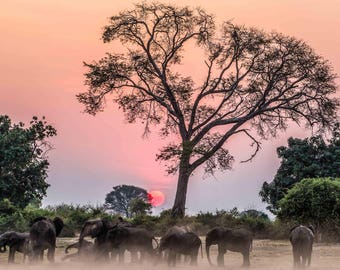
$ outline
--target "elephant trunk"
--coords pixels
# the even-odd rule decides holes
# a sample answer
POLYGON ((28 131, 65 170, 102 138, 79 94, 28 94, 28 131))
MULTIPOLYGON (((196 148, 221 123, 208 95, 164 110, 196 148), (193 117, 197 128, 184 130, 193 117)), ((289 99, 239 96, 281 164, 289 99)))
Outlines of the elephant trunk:
POLYGON ((65 248, 65 252, 66 254, 69 253, 69 249, 74 248, 79 248, 79 242, 75 243, 69 245, 65 248))

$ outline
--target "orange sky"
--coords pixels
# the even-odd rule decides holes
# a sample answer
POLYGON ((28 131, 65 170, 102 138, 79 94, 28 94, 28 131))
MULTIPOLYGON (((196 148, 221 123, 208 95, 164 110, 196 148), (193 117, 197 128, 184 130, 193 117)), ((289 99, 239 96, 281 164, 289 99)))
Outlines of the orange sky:
MULTIPOLYGON (((51 167, 48 181, 51 185, 44 203, 51 204, 62 202, 90 203, 103 202, 106 193, 115 185, 123 183, 138 185, 147 189, 158 189, 164 192, 167 197, 164 208, 172 206, 176 178, 166 176, 162 165, 155 161, 155 155, 162 144, 154 134, 147 140, 142 140, 142 126, 126 124, 121 113, 111 106, 104 112, 95 117, 81 113, 83 108, 76 101, 75 94, 85 90, 82 62, 99 59, 105 52, 120 49, 109 44, 102 44, 100 39, 101 31, 109 16, 116 14, 121 9, 131 8, 135 1, 91 0, 2 0, 0 12, 0 114, 7 114, 15 121, 28 121, 33 115, 44 116, 58 129, 58 136, 53 141, 55 149, 50 155, 51 167)), ((215 14, 219 22, 231 19, 235 23, 258 27, 268 31, 274 30, 303 39, 319 53, 332 63, 335 71, 340 72, 340 0, 321 1, 311 0, 220 0, 199 1, 187 0, 185 1, 167 1, 192 6, 200 6, 215 14)), ((237 206, 241 209, 252 207, 265 209, 257 194, 263 181, 272 179, 279 164, 275 151, 277 147, 285 143, 289 136, 309 137, 310 132, 292 127, 279 138, 263 144, 263 150, 252 163, 240 164, 236 161, 232 171, 202 180, 202 176, 198 172, 193 178, 189 187, 188 205, 189 211, 212 210, 237 206)), ((242 144, 242 137, 230 142, 230 148, 238 161, 250 154, 247 145, 242 144)))

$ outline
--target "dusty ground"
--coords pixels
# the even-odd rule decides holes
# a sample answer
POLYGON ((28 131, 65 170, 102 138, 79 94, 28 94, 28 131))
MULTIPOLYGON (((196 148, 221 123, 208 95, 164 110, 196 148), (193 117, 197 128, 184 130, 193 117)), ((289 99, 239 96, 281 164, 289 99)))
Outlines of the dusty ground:
MULTIPOLYGON (((26 269, 31 270, 35 269, 42 270, 48 267, 52 270, 66 269, 83 270, 93 269, 100 270, 109 270, 113 269, 122 270, 156 270, 169 269, 165 264, 154 266, 148 262, 141 265, 132 265, 128 263, 120 265, 114 263, 102 264, 95 264, 86 262, 72 261, 68 261, 62 262, 61 259, 64 255, 64 248, 57 248, 56 264, 50 264, 45 261, 42 265, 21 264, 22 258, 20 254, 16 257, 16 265, 7 265, 7 254, 0 254, 0 269, 10 269, 17 270, 26 269)), ((253 250, 251 254, 251 269, 281 270, 292 269, 292 260, 291 247, 288 241, 254 240, 253 250)), ((321 270, 340 270, 340 244, 335 245, 321 244, 315 244, 313 252, 312 265, 310 269, 321 270)), ((241 269, 242 258, 241 254, 229 252, 225 256, 225 269, 232 270, 237 269, 241 269)), ((176 269, 186 270, 195 269, 212 269, 209 265, 204 252, 204 258, 199 258, 198 267, 194 267, 182 264, 178 265, 176 269)), ((58 239, 57 247, 61 247, 76 240, 64 238, 66 239, 58 239)), ((213 245, 211 252, 213 260, 216 260, 216 249, 213 245)))

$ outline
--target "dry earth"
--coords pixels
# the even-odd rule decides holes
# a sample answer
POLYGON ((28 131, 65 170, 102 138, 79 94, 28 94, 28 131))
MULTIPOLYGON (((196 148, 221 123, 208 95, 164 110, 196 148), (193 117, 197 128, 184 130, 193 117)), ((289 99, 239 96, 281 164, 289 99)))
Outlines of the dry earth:
MULTIPOLYGON (((155 266, 150 263, 145 263, 142 265, 133 265, 128 263, 120 265, 113 262, 104 264, 75 261, 60 261, 64 254, 64 249, 62 247, 75 241, 75 239, 64 238, 66 239, 58 239, 58 247, 56 257, 56 263, 50 264, 45 260, 42 264, 38 265, 27 263, 25 265, 21 264, 22 258, 21 254, 16 255, 16 263, 13 265, 7 265, 7 254, 0 254, 0 269, 4 269, 19 270, 23 269, 32 270, 40 270, 48 268, 51 270, 64 270, 68 269, 77 270, 88 270, 92 269, 101 270, 109 270, 113 269, 120 270, 157 270, 170 269, 164 264, 155 266)), ((281 270, 292 269, 292 260, 291 247, 288 241, 254 240, 253 250, 251 254, 251 269, 281 270)), ((315 244, 313 252, 312 265, 310 269, 317 270, 340 270, 340 244, 315 244)), ((242 261, 242 256, 238 253, 228 252, 225 256, 225 269, 230 270, 242 269, 241 265, 242 261)), ((204 258, 199 258, 198 267, 194 267, 183 263, 177 266, 176 269, 184 270, 197 269, 212 269, 209 265, 204 252, 204 258)), ((216 255, 217 249, 213 246, 211 252, 212 256, 216 261, 216 255)))

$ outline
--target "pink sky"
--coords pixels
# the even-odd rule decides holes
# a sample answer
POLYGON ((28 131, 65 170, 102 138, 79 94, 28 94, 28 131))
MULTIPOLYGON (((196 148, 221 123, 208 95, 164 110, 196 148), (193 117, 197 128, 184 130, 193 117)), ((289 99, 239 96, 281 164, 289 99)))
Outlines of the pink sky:
MULTIPOLYGON (((50 167, 48 197, 44 200, 44 204, 69 203, 102 203, 106 194, 115 184, 133 184, 149 189, 158 189, 166 194, 166 202, 161 208, 171 207, 176 185, 176 177, 166 177, 163 165, 155 161, 155 154, 163 144, 154 133, 147 141, 142 139, 143 126, 126 124, 122 114, 113 106, 109 106, 105 112, 94 117, 81 113, 82 107, 75 98, 75 94, 85 90, 82 61, 98 60, 107 52, 120 49, 110 44, 103 44, 100 38, 101 32, 109 16, 116 14, 119 10, 130 8, 135 1, 90 0, 2 0, 0 12, 0 114, 7 114, 15 121, 27 121, 34 115, 43 116, 58 129, 58 135, 53 141, 54 149, 50 154, 50 167)), ((232 19, 234 23, 257 27, 268 31, 275 30, 304 40, 320 54, 331 62, 336 72, 340 71, 340 2, 336 0, 323 1, 309 0, 248 0, 226 1, 217 0, 201 1, 185 0, 187 1, 167 1, 183 5, 200 6, 215 14, 219 22, 232 19)), ((195 174, 190 184, 187 207, 191 213, 201 210, 228 209, 236 206, 242 209, 253 207, 260 209, 266 208, 257 195, 263 181, 271 181, 279 165, 279 161, 276 156, 276 148, 286 143, 287 138, 291 136, 304 137, 311 135, 310 131, 297 129, 295 125, 277 139, 262 143, 262 150, 253 162, 239 165, 240 160, 248 155, 250 150, 241 137, 230 142, 230 148, 236 159, 233 171, 218 174, 214 177, 203 179, 200 173, 195 174)), ((194 59, 196 55, 191 55, 189 59, 194 59)))

